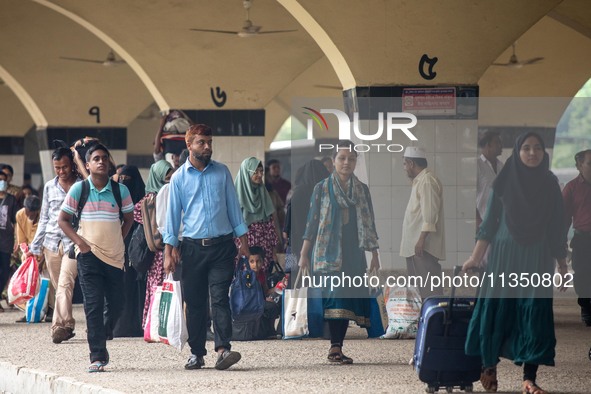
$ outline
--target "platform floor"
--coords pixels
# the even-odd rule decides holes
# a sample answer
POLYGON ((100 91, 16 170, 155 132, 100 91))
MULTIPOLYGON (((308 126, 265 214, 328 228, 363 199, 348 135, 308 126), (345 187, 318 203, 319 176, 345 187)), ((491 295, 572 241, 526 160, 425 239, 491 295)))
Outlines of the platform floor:
MULTIPOLYGON (((140 338, 117 338, 107 344, 112 359, 105 373, 87 374, 88 358, 83 308, 75 305, 75 316, 77 320, 76 337, 57 346, 51 342, 49 324, 19 324, 14 321, 23 315, 18 311, 7 309, 4 302, 5 312, 0 314, 0 393, 46 393, 50 392, 73 393, 163 393, 224 392, 232 391, 278 393, 291 392, 422 393, 425 387, 418 379, 413 367, 408 365, 414 346, 413 340, 393 340, 365 339, 365 331, 353 326, 349 331, 345 345, 345 353, 356 360, 352 366, 330 365, 326 360, 329 343, 325 340, 274 340, 250 342, 234 342, 234 348, 243 354, 242 360, 226 372, 214 370, 213 342, 208 342, 205 370, 185 371, 183 366, 190 353, 186 346, 182 352, 162 344, 147 344, 140 338)), ((573 298, 555 300, 555 318, 557 341, 556 367, 540 367, 538 384, 551 393, 591 393, 591 361, 588 357, 591 340, 591 327, 584 327, 579 319, 577 302, 573 298)), ((499 392, 521 392, 522 369, 503 359, 499 366, 499 392)), ((474 391, 483 392, 482 386, 475 382, 474 391)))

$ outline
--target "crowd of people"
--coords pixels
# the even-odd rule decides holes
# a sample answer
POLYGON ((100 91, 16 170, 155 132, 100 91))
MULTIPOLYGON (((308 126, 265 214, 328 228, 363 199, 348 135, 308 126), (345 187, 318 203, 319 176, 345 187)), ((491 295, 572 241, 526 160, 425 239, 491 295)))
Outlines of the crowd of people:
MULTIPOLYGON (((89 138, 55 149, 51 157, 56 176, 44 185, 41 200, 29 184, 20 188, 12 184, 13 168, 4 164, 0 173, 0 289, 4 289, 11 274, 11 258, 18 244, 26 243, 51 282, 47 320, 52 322, 51 339, 56 345, 76 336, 71 304, 77 276, 83 293, 90 358, 89 372, 102 372, 110 361, 106 341, 115 337, 142 336, 151 299, 167 273, 173 273, 182 285, 191 355, 184 368, 202 369, 212 323, 214 348, 218 355, 215 369, 226 370, 242 358, 232 347, 232 321, 228 293, 238 259, 245 257, 265 288, 265 334, 274 338, 280 308, 271 297, 265 281, 280 253, 286 250, 297 258, 292 278, 299 269, 317 276, 362 276, 366 271, 375 272, 380 268, 378 239, 370 189, 354 175, 358 157, 350 142, 342 141, 328 160, 311 160, 296 171, 294 190, 282 176, 280 163, 274 159, 264 163, 259 157, 246 157, 234 177, 223 163, 212 160, 214 135, 208 125, 187 123, 188 129, 182 134, 184 149, 165 156, 162 142, 156 148, 146 184, 136 166, 116 166, 106 146, 89 138), (137 226, 150 226, 143 213, 147 201, 155 200, 157 229, 161 236, 161 248, 156 249, 146 272, 138 272, 130 262, 128 252, 137 226), (372 256, 368 267, 365 252, 372 256)), ((476 245, 463 270, 484 270, 487 274, 528 273, 567 274, 567 233, 572 223, 575 232, 571 242, 575 285, 583 322, 591 327, 591 296, 588 284, 591 277, 591 149, 576 154, 575 161, 580 175, 561 190, 551 170, 543 139, 536 132, 520 135, 506 164, 497 159, 503 148, 498 134, 486 132, 480 142, 476 245)), ((479 294, 466 341, 466 354, 482 356, 481 382, 487 391, 497 391, 496 366, 502 356, 524 366, 523 383, 526 392, 544 393, 536 384, 538 365, 554 365, 555 336, 553 326, 552 289, 527 288, 508 293, 506 289, 485 285, 479 294)), ((405 259, 409 276, 439 275, 446 255, 442 184, 428 166, 425 149, 409 146, 404 153, 404 170, 413 184, 403 222, 399 255, 405 259)), ((328 324, 330 343, 327 359, 332 363, 351 364, 354 360, 342 352, 350 320, 362 327, 369 326, 369 299, 348 288, 324 289, 322 294, 324 317, 328 324)), ((441 294, 442 288, 430 292, 421 287, 421 297, 441 294)), ((182 127, 183 116, 172 117, 174 127, 182 127)), ((167 121, 162 121, 157 139, 161 138, 167 121)))

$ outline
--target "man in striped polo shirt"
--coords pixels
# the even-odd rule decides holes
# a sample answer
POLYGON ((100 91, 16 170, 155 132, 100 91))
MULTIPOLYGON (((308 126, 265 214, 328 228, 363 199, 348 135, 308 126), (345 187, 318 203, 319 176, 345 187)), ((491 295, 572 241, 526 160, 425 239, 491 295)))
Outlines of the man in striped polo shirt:
POLYGON ((87 339, 89 344, 91 365, 88 372, 103 372, 110 359, 106 347, 106 332, 103 318, 104 300, 106 298, 113 322, 117 319, 121 309, 121 290, 123 286, 124 244, 123 240, 129 231, 133 221, 133 204, 128 188, 121 184, 113 184, 119 188, 122 207, 118 206, 109 177, 110 155, 108 149, 100 143, 91 147, 86 154, 86 168, 90 174, 88 180, 90 188, 87 200, 81 212, 78 232, 74 231, 71 223, 72 217, 77 211, 82 189, 82 182, 78 182, 71 187, 63 203, 58 221, 61 228, 76 246, 78 271, 82 291, 84 298, 84 306, 87 323, 87 339), (123 223, 121 223, 119 212, 120 208, 123 213, 123 223))

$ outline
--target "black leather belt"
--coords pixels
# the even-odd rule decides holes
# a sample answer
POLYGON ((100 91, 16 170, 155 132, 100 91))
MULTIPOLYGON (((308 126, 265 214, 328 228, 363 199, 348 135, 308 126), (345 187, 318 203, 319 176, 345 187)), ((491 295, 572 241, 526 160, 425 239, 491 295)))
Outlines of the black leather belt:
POLYGON ((214 238, 198 239, 189 238, 187 237, 183 237, 183 241, 196 244, 204 247, 211 246, 225 242, 233 239, 233 233, 229 233, 229 234, 214 238))

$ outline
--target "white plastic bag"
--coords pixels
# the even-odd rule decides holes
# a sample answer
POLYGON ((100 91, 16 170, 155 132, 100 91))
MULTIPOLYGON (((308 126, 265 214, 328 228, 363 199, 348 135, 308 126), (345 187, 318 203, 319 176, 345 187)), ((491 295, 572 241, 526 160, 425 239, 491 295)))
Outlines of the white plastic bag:
POLYGON ((291 339, 307 337, 309 335, 308 322, 308 298, 307 294, 308 288, 298 288, 300 289, 283 290, 283 331, 284 339, 291 339))
POLYGON ((144 331, 144 340, 150 343, 157 342, 161 342, 158 334, 159 324, 159 310, 160 302, 162 291, 162 286, 156 286, 151 298, 145 324, 144 331))
POLYGON ((168 344, 176 348, 180 351, 188 339, 188 332, 184 315, 180 281, 174 281, 170 273, 162 284, 162 292, 159 304, 159 324, 158 333, 161 342, 168 344))
POLYGON ((420 293, 416 287, 405 287, 393 286, 385 288, 384 296, 388 318, 388 327, 385 333, 381 338, 386 339, 409 339, 416 338, 420 316, 421 306, 422 303, 420 293))

